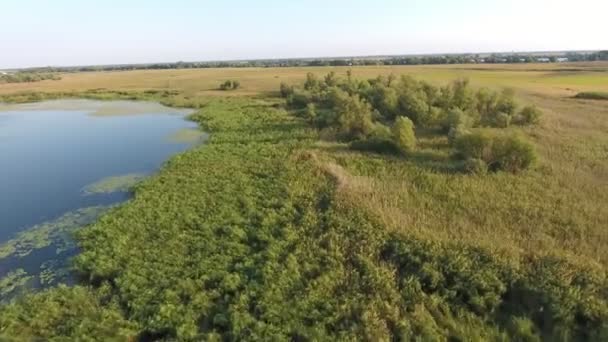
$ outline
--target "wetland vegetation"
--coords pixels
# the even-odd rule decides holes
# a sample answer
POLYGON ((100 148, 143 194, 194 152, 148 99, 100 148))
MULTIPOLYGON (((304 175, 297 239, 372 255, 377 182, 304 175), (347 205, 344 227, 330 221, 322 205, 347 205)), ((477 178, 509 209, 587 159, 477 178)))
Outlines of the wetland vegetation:
MULTIPOLYGON (((300 83, 286 83, 279 89, 289 101, 258 92, 257 96, 212 97, 195 95, 197 89, 98 90, 4 95, 3 100, 19 102, 64 97, 155 100, 169 105, 196 108, 192 118, 209 137, 206 143, 172 157, 158 174, 137 184, 134 198, 76 233, 80 252, 73 261, 80 280, 74 287, 58 286, 39 293, 22 295, 0 309, 0 337, 5 338, 140 340, 456 340, 604 340, 608 338, 607 219, 607 109, 596 102, 556 96, 550 85, 541 93, 520 86, 513 94, 497 89, 485 90, 445 77, 440 84, 407 78, 357 78, 353 75, 300 78, 300 83), (536 162, 512 169, 510 162, 525 160, 532 153, 536 162)), ((20 270, 5 280, 7 292, 19 283, 20 270)), ((269 70, 266 77, 274 79, 275 70, 269 70)))

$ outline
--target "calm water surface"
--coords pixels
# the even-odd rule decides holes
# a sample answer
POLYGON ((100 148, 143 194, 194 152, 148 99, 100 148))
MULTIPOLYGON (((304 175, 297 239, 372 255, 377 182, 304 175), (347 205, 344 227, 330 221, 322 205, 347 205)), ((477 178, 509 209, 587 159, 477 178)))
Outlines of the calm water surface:
MULTIPOLYGON (((105 206, 128 199, 128 193, 119 191, 91 194, 84 191, 87 186, 108 177, 135 174, 147 175, 155 171, 172 155, 188 148, 193 143, 170 139, 177 132, 187 129, 196 129, 196 124, 184 119, 185 112, 149 103, 79 101, 55 101, 33 105, 9 106, 0 107, 0 246, 9 242, 13 244, 27 231, 81 209, 96 206, 105 206)), ((33 250, 24 257, 0 254, 0 278, 19 268, 33 274, 48 259, 63 253, 70 255, 73 251, 60 251, 53 245, 39 250, 33 250)))

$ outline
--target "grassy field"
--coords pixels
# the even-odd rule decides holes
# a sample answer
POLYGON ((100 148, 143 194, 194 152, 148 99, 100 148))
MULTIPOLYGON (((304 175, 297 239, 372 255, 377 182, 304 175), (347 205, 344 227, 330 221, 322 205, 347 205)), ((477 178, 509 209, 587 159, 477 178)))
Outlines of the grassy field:
MULTIPOLYGON (((94 72, 67 74, 62 74, 60 81, 44 81, 31 84, 0 84, 0 95, 22 91, 79 91, 102 88, 117 90, 178 90, 189 96, 213 95, 218 96, 253 95, 277 92, 280 82, 294 83, 303 81, 307 73, 325 74, 333 70, 343 77, 349 67, 308 67, 304 68, 263 68, 156 70, 121 72, 94 72), (226 92, 218 90, 221 82, 232 79, 241 81, 241 90, 226 92)), ((572 96, 581 91, 608 91, 608 62, 598 62, 596 63, 551 64, 489 65, 462 65, 357 67, 353 68, 354 76, 360 78, 373 78, 380 74, 387 75, 391 73, 411 75, 418 78, 438 83, 443 83, 461 77, 467 77, 477 86, 499 87, 506 86, 516 88, 521 91, 562 96, 572 96)))
POLYGON ((75 262, 84 279, 82 286, 25 297, 0 310, 0 338, 68 336, 75 339, 93 335, 119 339, 242 340, 411 340, 518 340, 539 341, 605 340, 608 336, 608 109, 607 102, 572 98, 580 91, 608 91, 608 63, 477 66, 363 67, 353 69, 354 77, 371 78, 381 74, 407 74, 442 85, 458 77, 468 77, 474 86, 513 87, 523 103, 534 103, 545 112, 538 126, 508 128, 532 139, 540 158, 534 169, 517 174, 502 172, 473 176, 452 171, 448 139, 418 130, 418 148, 409 157, 380 155, 351 151, 346 144, 320 139, 319 133, 285 109, 282 99, 275 98, 280 82, 302 83, 307 72, 345 74, 347 68, 235 69, 178 70, 67 74, 59 81, 0 85, 0 92, 8 101, 21 91, 63 93, 57 96, 156 100, 168 104, 199 108, 193 117, 210 136, 208 143, 173 158, 158 175, 137 185, 134 199, 78 234, 82 253, 75 262), (229 92, 215 90, 226 79, 240 80, 243 88, 229 92))

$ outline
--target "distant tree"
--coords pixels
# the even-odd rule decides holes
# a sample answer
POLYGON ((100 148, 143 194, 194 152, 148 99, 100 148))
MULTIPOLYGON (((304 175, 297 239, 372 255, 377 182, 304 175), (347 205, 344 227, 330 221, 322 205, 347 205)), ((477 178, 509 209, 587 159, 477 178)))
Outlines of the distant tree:
POLYGON ((338 79, 335 73, 335 72, 332 71, 326 75, 324 79, 325 83, 328 87, 332 87, 337 85, 339 80, 338 79))
POLYGON ((294 89, 293 86, 291 86, 284 82, 283 81, 280 85, 280 92, 282 97, 286 98, 294 93, 294 89))
POLYGON ((306 81, 304 85, 304 88, 307 90, 314 90, 319 88, 319 81, 316 76, 315 74, 309 72, 306 77, 306 81))

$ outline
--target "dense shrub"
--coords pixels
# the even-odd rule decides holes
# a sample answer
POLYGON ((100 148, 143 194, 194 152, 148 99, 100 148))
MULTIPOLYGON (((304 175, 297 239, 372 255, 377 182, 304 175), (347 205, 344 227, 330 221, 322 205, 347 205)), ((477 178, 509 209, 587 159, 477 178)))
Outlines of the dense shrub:
POLYGON ((528 125, 540 123, 539 122, 542 115, 542 111, 532 104, 531 106, 525 106, 515 118, 514 123, 521 125, 528 125))
POLYGON ((535 162, 537 158, 535 150, 532 144, 528 142, 518 135, 512 135, 508 136, 502 136, 496 138, 493 144, 493 163, 496 163, 498 168, 502 170, 515 173, 527 169, 535 162))
POLYGON ((473 126, 473 119, 462 110, 458 108, 452 108, 448 113, 442 123, 442 127, 445 132, 449 132, 449 130, 455 127, 465 128, 469 128, 473 126))
POLYGON ((496 114, 494 118, 494 122, 493 126, 495 127, 502 128, 506 128, 510 125, 511 121, 511 117, 509 114, 500 112, 496 114))
POLYGON ((467 158, 463 163, 463 171, 470 174, 479 174, 477 175, 485 174, 488 170, 488 166, 486 162, 481 159, 473 158, 467 158))
POLYGON ((289 85, 286 83, 285 82, 281 82, 280 87, 280 93, 282 97, 286 98, 293 94, 294 92, 294 87, 289 85))
POLYGON ((235 90, 239 88, 240 86, 240 81, 236 80, 228 80, 220 84, 220 89, 223 90, 235 90))
POLYGON ((372 119, 372 110, 370 105, 358 96, 350 96, 346 93, 340 90, 336 90, 334 98, 335 103, 334 108, 336 114, 336 118, 339 130, 346 139, 359 139, 364 138, 371 133, 374 126, 372 119))
POLYGON ((492 146, 494 138, 492 135, 484 132, 477 132, 473 133, 465 134, 456 139, 454 144, 458 152, 463 159, 480 159, 488 163, 493 162, 493 155, 492 146))
POLYGON ((400 152, 400 150, 392 140, 384 138, 378 137, 371 137, 366 139, 360 140, 356 140, 350 143, 349 147, 354 150, 368 152, 372 152, 382 154, 396 154, 400 152))
POLYGON ((22 72, 18 72, 11 74, 4 74, 0 75, 0 83, 24 83, 37 82, 45 80, 61 80, 61 77, 59 75, 52 73, 44 73, 22 72))
POLYGON ((533 145, 518 135, 510 135, 506 136, 498 135, 493 135, 483 132, 476 132, 474 133, 466 134, 456 139, 455 145, 458 152, 465 160, 474 159, 478 159, 485 162, 490 170, 502 170, 514 173, 519 172, 528 168, 534 163, 537 157, 533 145))
POLYGON ((415 149, 416 145, 416 138, 414 130, 414 124, 409 118, 400 116, 395 121, 392 128, 394 143, 402 153, 408 153, 415 149))
POLYGON ((314 124, 317 117, 316 105, 313 103, 308 103, 304 114, 304 117, 309 123, 314 124))

